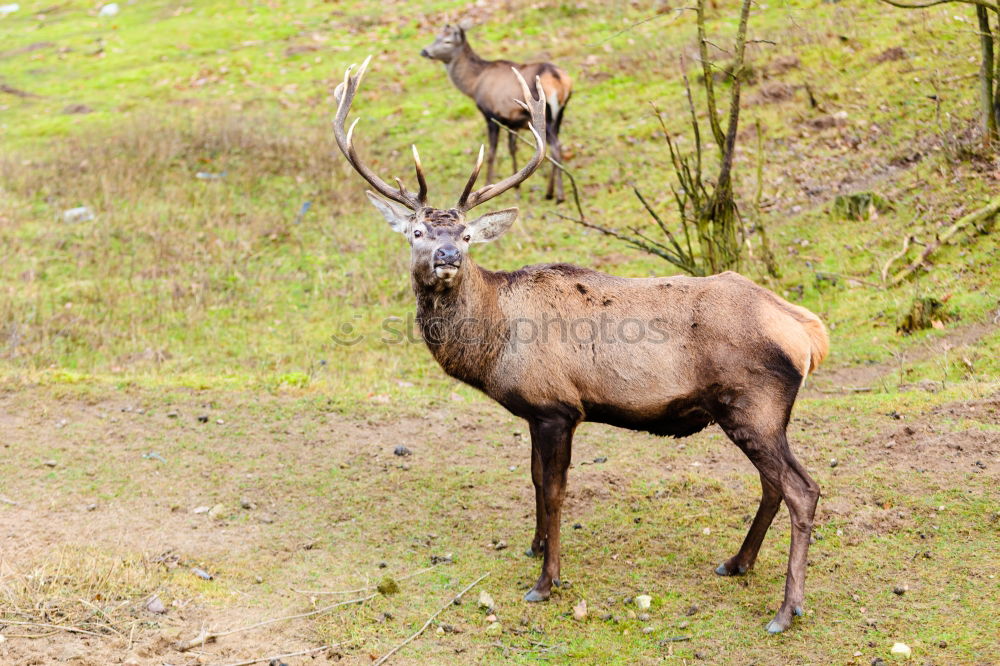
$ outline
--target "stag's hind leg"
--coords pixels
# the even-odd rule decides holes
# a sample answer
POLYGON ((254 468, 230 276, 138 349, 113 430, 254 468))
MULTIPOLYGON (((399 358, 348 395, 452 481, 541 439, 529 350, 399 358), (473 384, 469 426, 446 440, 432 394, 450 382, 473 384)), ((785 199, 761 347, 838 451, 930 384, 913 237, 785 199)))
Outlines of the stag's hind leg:
POLYGON ((743 546, 738 554, 724 565, 728 572, 730 563, 734 562, 736 569, 744 561, 752 564, 769 523, 777 510, 779 502, 769 492, 776 491, 788 508, 791 521, 791 540, 786 578, 784 600, 775 617, 767 626, 768 633, 780 633, 791 625, 793 617, 803 613, 805 579, 808 547, 816 507, 820 493, 818 485, 814 482, 789 449, 783 423, 778 427, 735 426, 731 423, 722 425, 729 436, 745 453, 760 473, 764 490, 761 506, 743 546))
POLYGON ((715 570, 716 574, 726 576, 743 575, 753 567, 765 536, 774 518, 780 507, 782 493, 761 474, 762 497, 756 514, 745 539, 738 553, 721 564, 715 570))

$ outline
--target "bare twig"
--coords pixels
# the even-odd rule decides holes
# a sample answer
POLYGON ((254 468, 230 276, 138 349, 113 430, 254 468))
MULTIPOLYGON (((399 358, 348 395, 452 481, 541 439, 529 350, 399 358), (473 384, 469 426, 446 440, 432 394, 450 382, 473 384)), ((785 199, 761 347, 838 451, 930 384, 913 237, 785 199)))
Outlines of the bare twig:
POLYGON ((88 635, 97 637, 106 638, 107 635, 85 630, 77 627, 65 625, 57 625, 42 623, 1 619, 0 625, 13 625, 55 629, 68 632, 88 635))
MULTIPOLYGON (((313 596, 324 595, 355 594, 372 590, 377 588, 377 584, 375 584, 351 590, 328 591, 316 590, 315 591, 292 589, 292 591, 300 594, 313 596)), ((430 571, 439 566, 441 562, 428 567, 408 574, 400 577, 394 579, 400 581, 406 580, 430 571)))
POLYGON ((22 506, 22 504, 16 501, 0 496, 0 503, 2 503, 15 506, 22 506))
MULTIPOLYGON (((567 176, 570 182, 575 206, 581 219, 587 219, 583 211, 575 179, 572 173, 561 163, 553 158, 546 152, 545 159, 567 176)), ((496 125, 517 139, 529 145, 533 144, 513 130, 505 126, 495 119, 491 119, 496 125)))
MULTIPOLYGON (((630 31, 639 26, 657 19, 669 15, 666 12, 661 14, 658 13, 635 22, 623 29, 600 41, 585 45, 585 48, 590 48, 602 45, 607 42, 612 40, 625 33, 630 31)), ((683 11, 695 9, 691 7, 680 7, 669 10, 675 14, 673 20, 677 19, 683 11)))
POLYGON ((896 253, 886 262, 881 271, 881 277, 883 284, 887 284, 889 280, 888 276, 891 265, 903 257, 904 257, 908 250, 910 245, 916 238, 912 235, 907 235, 904 239, 901 249, 896 253))
POLYGON ((367 596, 335 603, 310 612, 267 620, 248 626, 221 632, 210 632, 204 629, 194 639, 178 642, 174 648, 183 652, 216 640, 222 637, 247 631, 271 624, 314 616, 327 612, 341 606, 364 602, 375 597, 378 593, 374 593, 367 596))
POLYGON ((437 617, 449 607, 459 600, 462 596, 488 576, 490 572, 487 572, 468 585, 433 614, 428 619, 420 629, 380 658, 374 662, 373 666, 380 666, 387 661, 390 657, 422 634, 433 621, 437 617))
POLYGON ((224 666, 249 666, 253 664, 264 662, 278 662, 283 658, 307 655, 336 647, 344 643, 335 643, 332 644, 310 649, 294 652, 268 656, 227 664, 224 666))

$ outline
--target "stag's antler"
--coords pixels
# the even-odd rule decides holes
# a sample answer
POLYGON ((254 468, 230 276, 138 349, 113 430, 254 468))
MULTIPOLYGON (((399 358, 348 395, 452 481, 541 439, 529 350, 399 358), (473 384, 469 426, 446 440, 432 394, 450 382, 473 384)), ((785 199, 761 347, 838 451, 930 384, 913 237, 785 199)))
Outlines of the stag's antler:
POLYGON ((544 138, 545 132, 545 110, 546 102, 544 92, 539 77, 536 77, 536 90, 540 99, 535 100, 521 74, 516 68, 511 67, 520 84, 525 101, 514 100, 532 116, 528 127, 534 136, 536 147, 534 155, 521 170, 496 184, 488 184, 472 193, 471 191, 478 177, 483 161, 483 150, 481 146, 475 167, 456 207, 464 212, 496 196, 526 180, 537 168, 541 163, 545 153, 546 146, 544 138))
POLYGON ((412 146, 419 191, 416 195, 407 191, 400 180, 396 179, 398 187, 394 188, 381 179, 359 160, 352 141, 353 132, 358 120, 354 121, 345 133, 344 124, 355 95, 371 58, 369 55, 358 69, 355 75, 351 76, 353 64, 346 69, 344 81, 335 88, 334 94, 338 104, 337 112, 333 123, 335 138, 340 149, 355 170, 380 194, 416 211, 426 205, 427 187, 422 167, 416 147, 412 146))

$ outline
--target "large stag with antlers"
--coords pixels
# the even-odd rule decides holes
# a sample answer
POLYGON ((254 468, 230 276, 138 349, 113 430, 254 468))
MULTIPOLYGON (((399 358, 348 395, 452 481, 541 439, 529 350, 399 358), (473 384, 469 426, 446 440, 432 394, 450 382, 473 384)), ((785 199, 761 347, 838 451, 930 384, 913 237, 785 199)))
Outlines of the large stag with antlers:
POLYGON ((623 278, 568 264, 532 265, 512 272, 481 269, 467 255, 472 244, 496 240, 514 223, 518 209, 510 208, 471 218, 468 212, 528 178, 539 165, 545 152, 545 100, 536 78, 537 100, 516 70, 535 145, 534 155, 521 170, 501 182, 474 189, 483 159, 483 149, 456 206, 444 210, 428 206, 424 172, 414 147, 418 193, 386 184, 361 161, 351 140, 356 122, 345 132, 344 124, 370 57, 353 76, 351 66, 336 91, 338 106, 334 126, 337 143, 351 165, 376 191, 367 195, 394 230, 404 235, 411 247, 411 280, 417 303, 418 323, 431 353, 448 374, 480 390, 529 423, 537 520, 529 553, 544 556, 540 577, 525 598, 529 601, 545 601, 560 578, 560 521, 575 428, 584 420, 677 437, 691 435, 716 422, 758 469, 764 495, 741 549, 715 570, 724 576, 745 574, 753 565, 762 541, 783 499, 789 508, 792 530, 784 602, 767 628, 772 634, 785 630, 802 610, 807 553, 819 488, 790 451, 785 431, 800 384, 828 352, 825 327, 815 315, 732 272, 710 277, 623 278))

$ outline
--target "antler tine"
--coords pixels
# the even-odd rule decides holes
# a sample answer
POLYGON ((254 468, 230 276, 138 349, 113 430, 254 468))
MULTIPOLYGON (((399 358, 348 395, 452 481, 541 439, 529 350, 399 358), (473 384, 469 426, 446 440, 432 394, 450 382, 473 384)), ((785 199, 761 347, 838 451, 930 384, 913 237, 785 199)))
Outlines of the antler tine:
POLYGON ((530 113, 531 119, 528 126, 535 139, 535 151, 532 157, 521 170, 496 184, 489 184, 470 194, 471 189, 475 182, 482 159, 482 148, 480 152, 480 160, 457 206, 461 211, 466 211, 496 196, 526 180, 540 165, 545 154, 546 144, 544 139, 546 122, 545 115, 546 100, 539 76, 535 80, 538 99, 536 100, 529 90, 528 85, 519 71, 511 67, 521 87, 524 101, 514 100, 523 108, 530 113))
POLYGON ((426 180, 419 154, 415 145, 411 145, 414 160, 414 164, 419 187, 419 191, 417 197, 422 204, 426 202, 427 191, 428 191, 426 180))
POLYGON ((461 210, 466 210, 472 206, 466 207, 469 195, 477 179, 484 160, 484 146, 481 144, 476 164, 457 204, 457 208, 461 210))
POLYGON ((334 92, 338 105, 333 124, 334 134, 339 148, 353 168, 380 194, 413 210, 417 210, 423 206, 426 193, 426 184, 419 176, 421 188, 419 196, 406 191, 401 184, 398 190, 390 186, 367 167, 358 157, 353 144, 353 132, 358 122, 356 118, 345 133, 344 125, 356 93, 372 56, 368 56, 352 76, 353 64, 346 69, 343 82, 338 85, 334 92))

